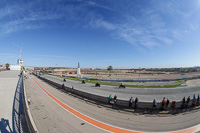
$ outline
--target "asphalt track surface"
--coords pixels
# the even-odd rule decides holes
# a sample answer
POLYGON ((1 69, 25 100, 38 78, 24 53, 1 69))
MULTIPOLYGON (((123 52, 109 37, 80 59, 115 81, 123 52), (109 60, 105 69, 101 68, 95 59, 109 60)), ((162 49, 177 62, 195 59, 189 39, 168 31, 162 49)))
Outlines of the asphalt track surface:
POLYGON ((90 93, 99 95, 104 96, 109 96, 110 94, 117 95, 118 99, 129 100, 131 96, 132 98, 138 97, 139 101, 148 102, 152 102, 155 97, 158 101, 160 101, 164 98, 163 97, 169 98, 172 101, 181 101, 185 95, 186 99, 189 95, 192 99, 194 93, 197 97, 198 94, 200 94, 200 86, 179 87, 173 88, 130 88, 126 87, 125 89, 120 88, 116 86, 109 86, 101 85, 101 87, 95 87, 94 84, 87 83, 85 84, 80 84, 82 83, 78 81, 68 80, 66 78, 66 82, 64 82, 63 83, 63 78, 58 77, 44 74, 46 75, 41 75, 44 77, 55 82, 62 84, 64 83, 66 85, 64 86, 72 87, 72 86, 76 89, 90 93))
POLYGON ((30 109, 34 120, 38 129, 41 133, 46 132, 80 132, 87 133, 94 132, 96 133, 101 132, 101 133, 109 131, 110 132, 148 132, 168 132, 180 130, 184 133, 187 132, 194 132, 194 129, 200 129, 200 125, 198 125, 200 121, 200 110, 195 110, 191 111, 180 114, 174 115, 168 114, 170 115, 154 114, 143 114, 114 109, 106 106, 96 104, 83 99, 80 99, 71 95, 56 89, 42 81, 34 76, 32 76, 33 78, 26 79, 25 83, 27 98, 31 100, 30 109), (98 120, 93 123, 93 119, 98 120), (198 126, 190 129, 197 124, 198 126), (102 127, 102 123, 105 124, 102 127))

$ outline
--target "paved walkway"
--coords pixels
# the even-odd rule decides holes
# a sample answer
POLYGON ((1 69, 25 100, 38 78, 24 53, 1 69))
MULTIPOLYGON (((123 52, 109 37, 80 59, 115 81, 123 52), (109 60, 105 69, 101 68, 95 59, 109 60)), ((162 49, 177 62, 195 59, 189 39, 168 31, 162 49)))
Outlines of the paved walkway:
POLYGON ((13 128, 12 122, 13 104, 14 97, 17 85, 19 78, 18 74, 21 73, 18 71, 4 71, 0 72, 0 132, 12 132, 12 126, 13 128), (6 129, 5 127, 6 125, 6 129))

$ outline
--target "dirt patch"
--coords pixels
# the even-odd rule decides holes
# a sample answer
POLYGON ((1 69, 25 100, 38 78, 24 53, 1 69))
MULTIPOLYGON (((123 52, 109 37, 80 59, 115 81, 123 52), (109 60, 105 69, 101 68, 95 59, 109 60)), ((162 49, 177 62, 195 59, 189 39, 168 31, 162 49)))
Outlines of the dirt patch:
POLYGON ((171 85, 184 84, 185 83, 184 79, 183 81, 177 81, 163 82, 123 82, 123 84, 128 85, 136 85, 151 86, 162 86, 171 85))
POLYGON ((195 79, 191 80, 189 80, 186 82, 186 86, 187 85, 200 84, 200 79, 195 79))

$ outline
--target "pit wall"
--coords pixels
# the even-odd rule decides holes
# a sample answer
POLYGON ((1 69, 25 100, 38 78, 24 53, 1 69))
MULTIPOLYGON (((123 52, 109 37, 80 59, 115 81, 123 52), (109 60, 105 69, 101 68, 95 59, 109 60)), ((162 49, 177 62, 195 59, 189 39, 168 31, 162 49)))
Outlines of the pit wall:
MULTIPOLYGON (((85 98, 95 101, 108 104, 108 97, 97 95, 81 91, 74 88, 73 90, 71 87, 67 86, 65 86, 64 90, 66 91, 82 97, 85 98)), ((153 107, 153 98, 151 102, 144 102, 140 101, 138 102, 137 107, 139 109, 152 109, 153 107)), ((59 89, 63 89, 62 86, 62 85, 47 79, 43 77, 36 75, 38 74, 32 73, 40 79, 46 82, 47 83, 52 85, 59 89)), ((174 101, 170 101, 170 102, 168 106, 169 107, 163 107, 167 110, 172 109, 180 109, 182 104, 182 101, 177 101, 175 102, 175 106, 172 106, 172 102, 174 101)), ((117 101, 116 106, 127 107, 129 107, 129 100, 125 100, 117 99, 117 101)), ((155 109, 161 109, 161 103, 158 102, 156 107, 153 108, 155 109)), ((188 105, 188 107, 194 106, 192 104, 192 99, 191 99, 188 105)), ((133 103, 132 107, 135 107, 135 104, 133 103)), ((112 100, 111 103, 113 103, 112 100)))

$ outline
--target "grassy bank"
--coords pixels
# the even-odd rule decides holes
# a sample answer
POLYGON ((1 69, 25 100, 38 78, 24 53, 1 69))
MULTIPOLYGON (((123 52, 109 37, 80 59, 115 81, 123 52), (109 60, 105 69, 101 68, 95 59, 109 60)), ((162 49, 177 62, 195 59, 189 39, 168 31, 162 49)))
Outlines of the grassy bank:
MULTIPOLYGON (((61 78, 65 78, 71 80, 78 81, 82 82, 80 81, 85 80, 86 83, 90 83, 94 84, 98 82, 99 83, 102 85, 114 86, 118 86, 122 83, 120 82, 116 82, 106 81, 102 81, 95 79, 86 80, 88 79, 73 78, 63 77, 61 78)), ((172 88, 180 86, 181 84, 170 85, 158 86, 153 85, 153 86, 136 85, 127 85, 125 84, 126 87, 141 88, 172 88)))

